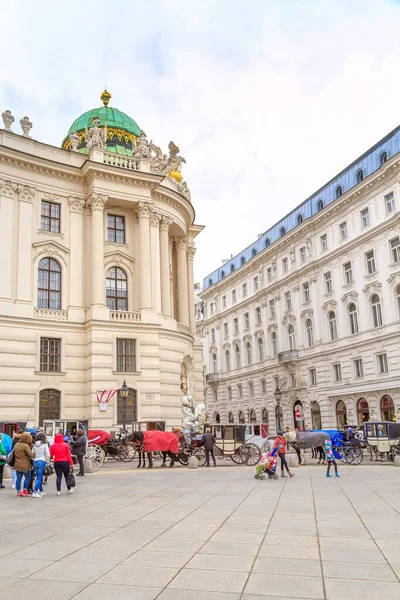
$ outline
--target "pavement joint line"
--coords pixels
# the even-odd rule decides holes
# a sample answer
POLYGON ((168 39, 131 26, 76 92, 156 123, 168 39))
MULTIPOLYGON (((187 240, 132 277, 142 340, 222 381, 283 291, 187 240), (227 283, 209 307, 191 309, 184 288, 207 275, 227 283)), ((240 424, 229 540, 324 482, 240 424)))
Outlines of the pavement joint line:
POLYGON ((325 584, 325 578, 323 565, 321 549, 319 531, 317 514, 315 496, 314 492, 313 479, 309 470, 309 476, 313 501, 314 517, 316 527, 317 535, 317 539, 319 558, 322 577, 322 581, 324 597, 326 600, 327 596, 327 592, 325 584))

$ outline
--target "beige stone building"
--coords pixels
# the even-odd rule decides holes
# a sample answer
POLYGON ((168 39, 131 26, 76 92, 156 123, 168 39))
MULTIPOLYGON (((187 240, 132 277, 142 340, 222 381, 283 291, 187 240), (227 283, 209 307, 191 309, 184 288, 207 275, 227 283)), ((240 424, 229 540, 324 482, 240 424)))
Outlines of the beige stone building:
POLYGON ((116 392, 104 410, 100 410, 97 391, 118 389, 125 379, 130 390, 126 410, 127 424, 133 420, 162 419, 170 426, 180 423, 181 397, 188 389, 198 403, 203 400, 203 384, 201 347, 195 331, 193 274, 194 240, 203 227, 194 225, 195 214, 186 182, 182 182, 180 150, 171 141, 167 155, 147 139, 146 135, 130 117, 109 105, 110 95, 106 91, 102 94, 103 106, 83 114, 72 125, 60 149, 31 138, 32 125, 27 117, 20 121, 22 133, 16 133, 17 126, 10 111, 3 112, 4 129, 0 130, 0 245, 1 267, 0 290, 0 421, 26 421, 37 426, 44 418, 89 420, 90 426, 108 429, 122 424, 122 401, 116 392))
POLYGON ((398 127, 262 235, 251 245, 205 278, 200 296, 202 304, 197 306, 198 333, 203 341, 206 372, 206 401, 208 413, 221 422, 269 422, 271 432, 276 430, 279 409, 274 394, 278 386, 281 391, 282 425, 294 426, 296 421, 315 428, 360 424, 367 420, 400 420, 400 131, 398 127))

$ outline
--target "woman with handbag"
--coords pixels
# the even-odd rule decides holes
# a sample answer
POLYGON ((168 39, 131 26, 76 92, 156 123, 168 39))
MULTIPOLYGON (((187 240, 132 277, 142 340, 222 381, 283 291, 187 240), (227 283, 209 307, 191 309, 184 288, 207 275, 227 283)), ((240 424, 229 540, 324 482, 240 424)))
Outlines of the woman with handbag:
POLYGON ((61 496, 61 485, 63 474, 69 495, 72 494, 74 490, 69 481, 70 470, 73 468, 73 462, 69 445, 64 440, 62 434, 56 434, 54 441, 50 449, 50 458, 54 458, 54 466, 56 473, 56 478, 57 496, 61 496))
POLYGON ((2 443, 2 435, 0 432, 0 489, 5 489, 5 487, 3 484, 3 479, 4 467, 6 463, 7 456, 7 452, 3 444, 2 443))
POLYGON ((17 491, 17 496, 21 497, 30 497, 28 491, 28 487, 31 477, 32 460, 34 459, 34 454, 32 450, 32 437, 29 432, 25 431, 21 435, 20 439, 14 448, 14 455, 15 457, 14 468, 17 473, 16 485, 17 491), (24 478, 24 488, 21 492, 21 485, 23 476, 24 478))

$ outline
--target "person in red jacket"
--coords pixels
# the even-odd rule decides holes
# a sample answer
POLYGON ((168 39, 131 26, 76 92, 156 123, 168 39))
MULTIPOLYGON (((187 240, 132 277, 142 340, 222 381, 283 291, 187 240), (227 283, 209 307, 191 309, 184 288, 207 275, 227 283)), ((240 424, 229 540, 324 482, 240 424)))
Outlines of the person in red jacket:
POLYGON ((62 476, 64 476, 68 491, 68 494, 72 494, 74 490, 68 486, 67 479, 70 470, 73 466, 73 462, 69 445, 64 440, 62 434, 55 434, 54 442, 50 449, 50 458, 54 458, 54 466, 56 473, 56 479, 57 495, 61 496, 61 488, 62 476))

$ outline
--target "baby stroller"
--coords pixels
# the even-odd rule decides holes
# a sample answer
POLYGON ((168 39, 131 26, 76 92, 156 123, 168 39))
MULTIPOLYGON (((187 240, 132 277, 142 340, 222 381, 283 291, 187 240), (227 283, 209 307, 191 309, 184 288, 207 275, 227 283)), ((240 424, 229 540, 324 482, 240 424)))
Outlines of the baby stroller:
POLYGON ((256 467, 256 473, 254 477, 262 480, 266 479, 265 473, 267 474, 269 479, 279 479, 279 477, 276 473, 276 464, 277 456, 279 448, 277 447, 270 452, 271 453, 261 455, 260 463, 256 467))

